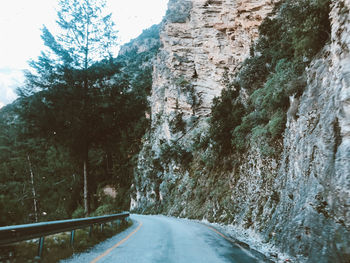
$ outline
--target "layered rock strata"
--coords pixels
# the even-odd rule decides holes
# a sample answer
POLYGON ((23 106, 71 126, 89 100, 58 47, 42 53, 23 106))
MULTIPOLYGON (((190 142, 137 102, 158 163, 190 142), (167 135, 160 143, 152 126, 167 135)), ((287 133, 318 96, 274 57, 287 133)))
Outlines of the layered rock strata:
POLYGON ((204 116, 209 113, 213 98, 219 95, 224 85, 224 77, 234 73, 243 60, 249 55, 250 44, 258 37, 258 27, 266 15, 272 10, 274 1, 268 0, 261 1, 255 0, 196 0, 191 1, 170 0, 169 5, 169 10, 161 31, 160 36, 162 47, 156 63, 153 81, 152 106, 152 115, 161 113, 166 115, 178 108, 188 115, 204 116), (192 94, 179 84, 179 80, 184 80, 193 86, 192 94), (198 105, 192 106, 191 95, 198 97, 198 105))

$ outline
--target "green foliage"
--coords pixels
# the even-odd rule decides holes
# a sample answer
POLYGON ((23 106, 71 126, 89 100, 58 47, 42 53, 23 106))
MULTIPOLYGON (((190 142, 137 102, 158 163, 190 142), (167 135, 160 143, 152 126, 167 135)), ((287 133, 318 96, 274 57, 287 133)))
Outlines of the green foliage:
POLYGON ((161 151, 160 156, 159 158, 161 163, 168 164, 172 163, 170 162, 174 160, 177 164, 181 164, 185 169, 188 168, 193 159, 193 156, 191 152, 185 149, 175 142, 170 144, 164 143, 161 147, 161 151))
POLYGON ((95 215, 98 216, 106 215, 111 214, 117 213, 114 211, 116 211, 115 207, 111 204, 104 204, 100 206, 95 210, 95 215))
POLYGON ((286 116, 284 111, 278 110, 271 118, 271 119, 267 125, 268 131, 270 134, 272 139, 274 139, 281 135, 285 128, 286 116))
POLYGON ((169 124, 172 132, 174 133, 181 132, 185 132, 186 124, 186 123, 183 119, 183 112, 177 112, 175 116, 172 120, 170 120, 169 124))
POLYGON ((111 50, 116 46, 117 34, 114 23, 111 18, 111 13, 106 13, 106 0, 89 0, 85 1, 71 0, 59 0, 59 9, 57 13, 57 23, 63 32, 57 36, 57 40, 51 37, 48 39, 44 29, 43 35, 45 43, 54 53, 60 56, 60 59, 66 63, 69 62, 75 68, 87 69, 97 60, 101 60, 112 55, 111 50))
POLYGON ((184 23, 189 19, 191 10, 192 8, 192 2, 190 1, 186 1, 180 0, 182 1, 176 0, 171 0, 168 6, 168 9, 166 15, 167 18, 170 23, 184 23))
POLYGON ((93 145, 99 144, 101 137, 106 138, 109 134, 105 132, 114 124, 106 120, 114 118, 117 111, 112 109, 119 100, 110 101, 112 97, 108 97, 110 87, 106 83, 120 68, 111 60, 111 50, 116 43, 117 36, 110 14, 105 14, 105 0, 88 0, 83 2, 75 0, 60 0, 56 21, 60 28, 59 33, 55 37, 45 26, 42 31, 42 38, 47 49, 42 52, 37 61, 30 61, 31 70, 26 72, 26 86, 19 90, 21 105, 20 116, 27 126, 31 137, 40 136, 68 149, 72 157, 84 167, 83 173, 84 183, 84 207, 86 215, 89 214, 90 208, 88 194, 89 152, 93 145), (97 59, 105 59, 101 62, 97 63, 97 59), (102 118, 108 114, 107 118, 102 118))
POLYGON ((245 108, 239 102, 238 93, 230 97, 230 88, 224 89, 220 98, 215 99, 212 107, 211 136, 220 155, 232 154, 232 150, 239 152, 245 151, 251 142, 258 144, 262 153, 269 155, 274 153, 273 145, 275 140, 280 138, 285 128, 286 112, 289 107, 289 96, 300 97, 306 85, 304 74, 305 67, 310 62, 311 58, 317 54, 329 38, 330 34, 329 8, 330 0, 293 1, 288 0, 279 2, 271 16, 265 19, 259 29, 260 35, 259 39, 251 49, 251 57, 245 60, 239 72, 233 85, 237 88, 233 91, 239 91, 242 87, 250 96, 245 108))
POLYGON ((242 123, 244 124, 238 126, 233 130, 232 135, 231 145, 233 146, 237 153, 238 152, 243 152, 246 150, 247 144, 247 140, 249 140, 249 134, 250 130, 246 125, 246 123, 242 123))
POLYGON ((142 34, 137 38, 132 40, 121 48, 121 51, 116 60, 117 62, 123 64, 123 71, 127 74, 130 81, 133 86, 139 86, 141 91, 142 90, 148 93, 150 92, 152 79, 148 76, 152 74, 152 65, 151 61, 155 56, 158 51, 160 46, 159 33, 159 25, 154 25, 148 29, 143 30, 142 34), (139 47, 147 44, 148 49, 140 52, 139 47))
POLYGON ((84 216, 84 208, 80 206, 72 213, 72 218, 83 218, 84 216))
POLYGON ((226 155, 232 152, 233 149, 231 145, 232 136, 231 131, 241 124, 241 119, 245 112, 243 105, 236 99, 239 93, 239 87, 233 87, 231 88, 223 89, 220 97, 214 98, 213 102, 212 111, 212 115, 210 121, 210 132, 209 130, 210 137, 215 143, 214 145, 217 151, 221 154, 226 155))
POLYGON ((96 212, 107 211, 103 201, 119 210, 128 210, 130 200, 129 191, 136 162, 136 158, 141 146, 141 139, 149 125, 149 121, 145 116, 145 112, 150 111, 147 99, 152 85, 152 60, 159 49, 159 26, 144 31, 141 37, 130 42, 133 47, 117 58, 98 61, 89 60, 87 69, 71 61, 70 57, 77 53, 67 53, 66 46, 44 28, 43 39, 50 52, 42 54, 32 65, 37 71, 27 75, 27 85, 19 90, 20 99, 11 105, 4 107, 0 111, 0 224, 4 225, 34 222, 33 198, 27 158, 28 154, 32 162, 35 188, 37 193, 39 221, 69 218, 73 216, 82 217, 83 171, 82 158, 88 157, 89 182, 88 189, 90 193, 91 210, 100 209, 96 212), (101 185, 110 184, 117 189, 117 198, 112 201, 101 200, 96 193, 101 185), (134 48, 133 41, 146 43, 149 49, 141 52, 134 48), (88 153, 84 152, 88 143, 88 153))
POLYGON ((258 146, 260 153, 264 156, 270 156, 274 154, 276 150, 272 147, 271 147, 269 143, 270 135, 266 126, 262 125, 260 125, 252 128, 251 133, 251 141, 250 139, 251 144, 258 146))
POLYGON ((71 162, 64 148, 49 146, 46 140, 38 138, 26 138, 23 133, 26 127, 19 119, 15 113, 20 105, 16 102, 1 109, 0 114, 0 147, 7 149, 0 152, 0 186, 2 209, 0 220, 1 225, 25 223, 29 223, 35 221, 32 189, 34 188, 36 192, 36 198, 38 202, 38 218, 40 221, 45 220, 50 220, 69 217, 75 208, 79 193, 75 187, 79 182, 78 178, 74 179, 75 169, 75 164, 71 162), (31 179, 30 166, 31 164, 33 175, 33 185, 31 179), (31 159, 29 164, 28 157, 31 159))
POLYGON ((239 72, 238 77, 239 83, 238 81, 239 86, 247 90, 254 90, 260 87, 264 83, 269 72, 269 66, 263 58, 264 57, 253 56, 255 57, 247 58, 244 62, 242 68, 239 72))
POLYGON ((277 6, 275 12, 277 15, 273 18, 267 18, 262 24, 259 30, 261 35, 256 47, 256 51, 261 52, 263 57, 268 60, 273 68, 280 59, 284 58, 290 60, 295 58, 310 59, 321 49, 329 38, 330 34, 329 8, 330 0, 316 0, 304 1, 298 0, 296 1, 284 1, 277 6))
POLYGON ((293 63, 281 60, 276 64, 275 72, 271 74, 262 88, 255 90, 251 96, 252 103, 255 109, 260 110, 258 111, 266 110, 267 114, 271 114, 277 109, 281 109, 286 110, 289 105, 289 96, 293 94, 286 93, 286 86, 292 79, 297 77, 293 67, 293 63))

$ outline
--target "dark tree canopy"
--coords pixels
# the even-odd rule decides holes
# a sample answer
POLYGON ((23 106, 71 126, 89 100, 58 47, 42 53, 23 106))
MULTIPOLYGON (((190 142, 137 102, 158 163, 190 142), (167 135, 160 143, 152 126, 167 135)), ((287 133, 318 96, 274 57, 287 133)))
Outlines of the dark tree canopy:
MULTIPOLYGON (((26 72, 26 85, 18 89, 19 99, 11 105, 0 109, 0 177, 1 183, 0 205, 1 211, 0 224, 4 225, 33 222, 36 214, 39 221, 83 216, 90 208, 92 215, 101 215, 105 213, 115 213, 129 208, 130 199, 129 194, 136 162, 136 158, 141 146, 141 139, 150 123, 145 114, 149 109, 147 97, 151 91, 152 81, 152 62, 159 47, 159 26, 154 26, 126 45, 128 51, 114 59, 111 55, 113 46, 104 45, 102 40, 94 46, 101 46, 101 51, 94 49, 91 41, 89 45, 88 59, 84 60, 86 45, 73 48, 61 40, 77 26, 71 25, 68 31, 62 28, 60 34, 54 35, 45 26, 42 31, 42 37, 46 47, 37 59, 30 62, 31 70, 26 72), (107 185, 115 187, 118 196, 114 199, 104 197, 102 188, 107 185), (153 43, 145 50, 136 48, 144 43, 153 43), (15 203, 21 204, 22 209, 16 209, 15 203)), ((80 10, 75 5, 101 1, 61 1, 61 6, 66 6, 68 11, 80 10), (71 3, 71 10, 67 3, 71 3)), ((110 45, 115 42, 115 32, 101 36, 105 38, 111 37, 110 45)), ((111 18, 107 13, 100 22, 104 23, 111 18)), ((69 20, 67 15, 58 14, 63 18, 69 20)), ((106 26, 102 26, 102 32, 106 33, 106 26)), ((95 20, 92 25, 99 25, 95 20)))
POLYGON ((105 133, 101 133, 105 125, 102 119, 104 108, 113 106, 107 102, 106 91, 106 80, 118 72, 118 67, 113 62, 111 55, 111 49, 115 46, 117 37, 110 14, 105 14, 105 0, 60 0, 59 5, 58 18, 57 23, 62 31, 55 38, 45 26, 42 31, 42 38, 46 47, 37 61, 31 61, 30 65, 33 70, 26 73, 27 84, 20 92, 22 99, 35 94, 30 100, 23 100, 23 108, 26 112, 21 115, 26 119, 31 131, 51 140, 60 145, 66 146, 76 159, 82 163, 84 178, 84 204, 85 214, 89 213, 88 175, 89 161, 89 151, 94 143, 98 141, 105 133), (97 63, 102 58, 103 62, 97 63), (105 74, 99 73, 105 70, 105 74))

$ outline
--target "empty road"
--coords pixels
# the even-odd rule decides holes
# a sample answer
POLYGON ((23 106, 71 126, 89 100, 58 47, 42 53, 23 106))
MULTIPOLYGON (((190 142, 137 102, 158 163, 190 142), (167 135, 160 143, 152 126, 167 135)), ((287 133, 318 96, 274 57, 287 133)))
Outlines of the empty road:
POLYGON ((96 246, 89 251, 84 253, 75 255, 70 259, 60 262, 69 263, 84 263, 88 262, 93 263, 166 263, 217 263, 231 262, 240 263, 267 262, 262 260, 262 256, 255 252, 242 249, 228 240, 214 229, 202 224, 188 220, 179 219, 162 216, 154 216, 132 215, 131 218, 134 222, 132 227, 112 238, 96 246))

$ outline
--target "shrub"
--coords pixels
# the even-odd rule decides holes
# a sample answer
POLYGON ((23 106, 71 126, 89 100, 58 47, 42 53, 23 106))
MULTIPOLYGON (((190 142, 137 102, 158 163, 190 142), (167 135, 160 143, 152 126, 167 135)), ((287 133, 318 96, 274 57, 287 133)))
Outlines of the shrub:
POLYGON ((84 211, 83 207, 79 206, 72 214, 72 218, 80 218, 84 217, 84 211))
POLYGON ((213 100, 212 115, 210 121, 210 130, 209 132, 210 136, 214 142, 214 146, 218 152, 222 155, 226 155, 232 152, 232 147, 231 142, 232 136, 231 132, 241 123, 241 119, 245 112, 244 106, 242 104, 237 98, 240 90, 233 88, 226 88, 228 89, 223 89, 220 97, 213 100))
POLYGON ((174 133, 181 132, 185 132, 186 124, 186 123, 183 119, 183 112, 178 112, 173 119, 169 122, 170 128, 173 134, 174 133))
POLYGON ((251 142, 257 146, 260 152, 263 156, 270 156, 274 154, 276 152, 274 148, 270 146, 269 141, 270 137, 268 129, 266 125, 260 125, 252 129, 251 142))
POLYGON ((94 216, 101 216, 106 215, 113 214, 117 212, 114 205, 112 204, 102 204, 104 205, 100 205, 96 210, 95 209, 94 216))
POLYGON ((285 128, 286 116, 286 115, 283 111, 279 110, 273 115, 267 126, 267 128, 270 134, 271 134, 271 138, 274 139, 281 135, 285 128))
POLYGON ((190 1, 185 1, 173 0, 169 2, 168 9, 166 15, 167 18, 170 23, 185 23, 190 16, 190 14, 192 7, 192 2, 190 1))
POLYGON ((185 169, 188 168, 193 159, 193 157, 192 153, 183 148, 175 142, 176 143, 172 142, 171 144, 163 144, 161 147, 161 151, 159 159, 161 163, 168 164, 174 160, 176 163, 182 165, 185 169))
POLYGON ((236 151, 239 152, 244 152, 246 149, 247 144, 245 143, 247 142, 249 137, 249 133, 247 129, 244 126, 240 125, 241 126, 237 126, 232 133, 232 137, 231 144, 236 151))
POLYGON ((244 62, 242 68, 238 74, 238 82, 240 86, 241 87, 247 90, 254 90, 260 87, 264 83, 269 72, 269 69, 268 64, 264 56, 257 56, 246 59, 244 62))

